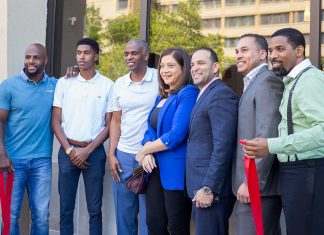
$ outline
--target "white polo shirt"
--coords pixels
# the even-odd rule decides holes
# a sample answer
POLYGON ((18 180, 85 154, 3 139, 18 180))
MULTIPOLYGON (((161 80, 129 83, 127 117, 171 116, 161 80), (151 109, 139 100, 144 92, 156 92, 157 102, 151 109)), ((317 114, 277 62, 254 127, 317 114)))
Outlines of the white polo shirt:
POLYGON ((117 147, 120 150, 127 153, 136 154, 141 146, 141 142, 144 136, 144 134, 147 128, 147 121, 148 115, 155 102, 158 92, 158 87, 157 70, 153 68, 147 68, 146 74, 141 82, 137 83, 133 82, 130 77, 130 73, 127 74, 117 79, 114 86, 113 99, 113 111, 122 111, 121 122, 121 135, 117 147))
POLYGON ((113 81, 102 75, 97 71, 95 76, 89 80, 84 79, 80 74, 78 76, 67 79, 62 78, 58 80, 55 91, 53 105, 62 109, 62 121, 61 126, 67 138, 79 141, 93 141, 97 136, 105 127, 105 114, 108 112, 112 112, 113 81))

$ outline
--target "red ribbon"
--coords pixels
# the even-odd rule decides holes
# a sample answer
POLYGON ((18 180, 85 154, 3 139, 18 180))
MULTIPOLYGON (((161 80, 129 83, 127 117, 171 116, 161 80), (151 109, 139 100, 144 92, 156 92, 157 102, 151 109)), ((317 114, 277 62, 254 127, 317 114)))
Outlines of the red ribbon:
MULTIPOLYGON (((250 159, 245 156, 244 157, 244 163, 247 182, 250 199, 250 201, 252 212, 253 217, 256 229, 256 234, 259 235, 264 235, 263 221, 262 214, 262 210, 260 192, 256 165, 254 159, 250 159)), ((240 143, 245 146, 245 141, 241 139, 240 143)))
POLYGON ((8 172, 7 175, 7 181, 5 185, 4 178, 4 172, 0 172, 0 197, 2 212, 2 217, 4 226, 2 235, 9 235, 10 229, 10 213, 11 201, 12 191, 14 176, 12 172, 8 172))

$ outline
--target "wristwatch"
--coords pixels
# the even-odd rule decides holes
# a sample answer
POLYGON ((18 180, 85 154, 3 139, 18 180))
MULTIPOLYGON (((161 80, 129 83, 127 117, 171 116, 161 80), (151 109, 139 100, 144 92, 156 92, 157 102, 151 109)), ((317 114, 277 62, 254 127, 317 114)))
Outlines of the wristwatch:
POLYGON ((71 145, 70 147, 66 149, 65 153, 68 155, 70 155, 71 151, 74 149, 71 145))
POLYGON ((213 193, 210 187, 206 186, 203 186, 203 189, 202 187, 204 194, 209 195, 213 194, 213 193))

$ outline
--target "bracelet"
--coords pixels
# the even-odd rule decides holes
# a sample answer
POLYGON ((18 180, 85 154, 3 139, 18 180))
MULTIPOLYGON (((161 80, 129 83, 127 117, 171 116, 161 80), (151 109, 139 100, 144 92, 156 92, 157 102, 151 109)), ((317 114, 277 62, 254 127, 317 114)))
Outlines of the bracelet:
POLYGON ((210 188, 206 186, 205 185, 202 189, 204 193, 204 194, 208 195, 212 195, 213 193, 211 189, 212 188, 210 188))

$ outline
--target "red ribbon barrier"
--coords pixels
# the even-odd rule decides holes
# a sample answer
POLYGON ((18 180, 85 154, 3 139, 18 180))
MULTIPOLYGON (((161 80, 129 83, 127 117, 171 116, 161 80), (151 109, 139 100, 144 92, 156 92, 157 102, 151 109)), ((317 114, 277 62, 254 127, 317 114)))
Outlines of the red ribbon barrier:
POLYGON ((2 235, 9 235, 10 229, 10 213, 11 201, 12 191, 14 176, 12 172, 8 172, 7 175, 7 181, 5 185, 4 178, 4 172, 0 172, 0 197, 2 212, 2 218, 4 226, 2 235))
MULTIPOLYGON (((252 212, 253 217, 256 229, 256 234, 259 235, 264 235, 263 221, 262 214, 262 209, 260 193, 256 164, 254 159, 250 159, 245 156, 244 157, 244 163, 247 182, 250 199, 250 201, 252 212)), ((245 141, 241 139, 240 143, 245 146, 245 141)))

